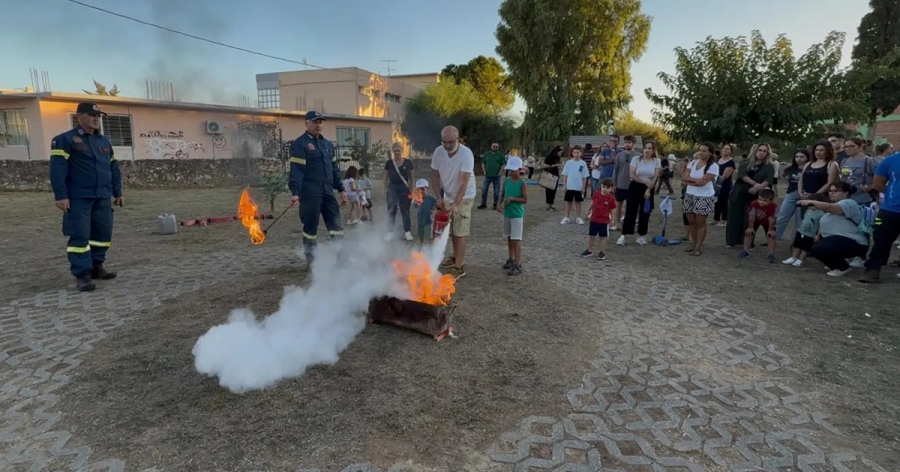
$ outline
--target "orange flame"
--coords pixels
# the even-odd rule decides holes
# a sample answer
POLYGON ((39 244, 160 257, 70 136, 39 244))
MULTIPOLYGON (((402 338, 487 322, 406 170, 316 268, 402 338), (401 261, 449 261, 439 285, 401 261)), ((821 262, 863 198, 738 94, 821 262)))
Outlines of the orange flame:
POLYGON ((251 242, 256 245, 263 244, 266 238, 266 235, 261 228, 258 219, 258 206, 251 198, 249 194, 249 188, 245 188, 241 195, 238 210, 238 216, 243 224, 249 231, 251 242))
POLYGON ((446 306, 451 300, 452 295, 455 291, 455 278, 450 274, 441 275, 432 269, 423 254, 419 252, 413 252, 411 260, 394 261, 394 267, 395 273, 406 281, 407 287, 412 295, 412 300, 423 303, 439 306, 446 306))
POLYGON ((424 191, 418 188, 414 188, 408 197, 414 204, 421 204, 423 200, 424 196, 424 191))

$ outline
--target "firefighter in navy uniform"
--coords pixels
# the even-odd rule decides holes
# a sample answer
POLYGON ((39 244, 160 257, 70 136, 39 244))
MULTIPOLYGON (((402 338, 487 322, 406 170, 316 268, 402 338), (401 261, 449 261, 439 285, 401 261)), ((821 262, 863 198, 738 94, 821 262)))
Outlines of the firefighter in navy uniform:
POLYGON ((113 226, 113 205, 122 206, 124 202, 122 195, 121 174, 110 141, 100 133, 100 117, 104 114, 95 103, 82 103, 77 106, 78 127, 57 136, 51 141, 50 162, 50 178, 56 207, 63 211, 62 232, 69 237, 66 249, 72 273, 76 278, 79 291, 93 291, 96 287, 93 280, 106 280, 115 278, 117 273, 108 271, 103 267, 107 250, 110 246, 113 226))
POLYGON ((291 205, 300 204, 300 217, 303 227, 302 235, 305 255, 308 263, 312 263, 314 250, 316 246, 318 222, 321 215, 332 239, 340 239, 343 235, 340 207, 346 204, 347 198, 336 159, 334 145, 321 135, 322 124, 326 119, 317 111, 311 111, 306 114, 307 132, 293 141, 290 151, 290 172, 289 187, 292 194, 291 205), (340 206, 333 192, 340 192, 340 206))

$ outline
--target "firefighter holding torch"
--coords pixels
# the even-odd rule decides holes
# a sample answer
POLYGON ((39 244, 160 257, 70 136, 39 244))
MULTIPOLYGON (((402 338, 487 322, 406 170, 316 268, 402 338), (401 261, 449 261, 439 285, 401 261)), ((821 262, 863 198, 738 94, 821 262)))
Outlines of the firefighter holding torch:
POLYGON ((291 205, 300 205, 299 213, 303 228, 302 235, 305 255, 308 263, 312 263, 317 242, 317 231, 320 214, 323 218, 331 239, 339 239, 344 235, 341 220, 341 206, 346 205, 347 199, 336 158, 333 144, 321 134, 324 118, 319 112, 309 111, 306 115, 307 131, 293 142, 290 149, 290 171, 289 186, 292 194, 291 205), (340 194, 340 205, 334 194, 335 190, 340 194))

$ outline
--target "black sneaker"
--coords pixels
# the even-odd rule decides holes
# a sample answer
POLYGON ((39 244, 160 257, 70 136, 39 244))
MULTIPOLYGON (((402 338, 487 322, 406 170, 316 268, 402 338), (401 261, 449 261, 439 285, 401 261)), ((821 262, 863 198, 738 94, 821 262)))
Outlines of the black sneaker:
POLYGON ((606 259, 606 255, 605 253, 601 251, 602 252, 598 252, 597 256, 597 260, 600 261, 602 261, 606 259))
POLYGON ((513 263, 512 259, 508 259, 504 265, 503 264, 503 269, 508 270, 512 269, 513 263))
POLYGON ((76 280, 78 290, 82 292, 87 292, 95 290, 96 286, 91 279, 90 275, 86 275, 79 276, 76 280))
POLYGON ((482 210, 487 208, 487 205, 486 204, 482 204, 477 207, 477 209, 482 210))
POLYGON ((116 272, 107 271, 101 264, 96 264, 92 270, 91 274, 91 278, 95 280, 108 280, 116 278, 117 274, 116 272))
POLYGON ((593 255, 592 251, 588 250, 584 250, 580 255, 580 257, 586 258, 591 256, 593 255))
POLYGON ((870 270, 866 270, 863 276, 859 281, 862 283, 867 283, 872 284, 881 282, 880 277, 880 271, 870 270))
POLYGON ((507 273, 508 276, 514 276, 519 275, 523 272, 520 266, 513 265, 509 271, 507 273))

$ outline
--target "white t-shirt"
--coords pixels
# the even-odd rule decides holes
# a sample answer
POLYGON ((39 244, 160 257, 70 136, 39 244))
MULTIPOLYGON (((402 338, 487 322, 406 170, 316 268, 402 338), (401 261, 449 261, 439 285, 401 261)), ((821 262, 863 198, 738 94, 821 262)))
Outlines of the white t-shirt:
POLYGON ((641 156, 636 156, 631 159, 630 167, 635 168, 635 174, 642 179, 647 180, 651 180, 655 174, 656 170, 661 168, 661 161, 655 158, 648 162, 643 160, 641 156))
MULTIPOLYGON (((714 162, 705 173, 713 175, 713 179, 708 182, 702 187, 690 185, 687 186, 686 193, 690 195, 697 196, 710 197, 715 196, 715 182, 719 172, 718 164, 714 162)), ((690 177, 694 179, 701 179, 704 175, 705 164, 700 165, 699 169, 695 167, 700 163, 696 160, 689 163, 690 177)))
POLYGON ((470 174, 463 198, 466 199, 474 199, 477 193, 476 188, 474 168, 475 168, 475 160, 472 151, 467 147, 460 144, 457 153, 451 158, 446 150, 443 146, 438 146, 435 150, 432 157, 431 168, 438 171, 446 199, 451 201, 456 199, 460 183, 460 174, 464 172, 470 174))
POLYGON ((599 168, 590 170, 592 179, 600 179, 601 173, 599 167, 601 159, 604 157, 598 152, 592 157, 591 166, 596 166, 599 168))
POLYGON ((588 167, 586 163, 583 159, 579 158, 578 159, 572 158, 567 161, 564 167, 561 175, 566 176, 566 190, 570 190, 583 191, 583 180, 589 176, 588 167))

